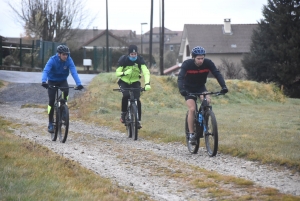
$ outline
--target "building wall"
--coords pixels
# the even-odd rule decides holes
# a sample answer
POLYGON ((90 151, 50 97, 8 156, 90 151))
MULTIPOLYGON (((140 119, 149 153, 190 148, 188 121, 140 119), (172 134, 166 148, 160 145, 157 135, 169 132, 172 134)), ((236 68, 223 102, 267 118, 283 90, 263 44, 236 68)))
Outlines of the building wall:
POLYGON ((227 59, 232 62, 236 64, 241 64, 241 61, 243 57, 243 54, 239 53, 235 53, 237 54, 206 54, 206 58, 211 59, 217 67, 221 65, 222 63, 221 59, 223 58, 227 59))
MULTIPOLYGON (((103 36, 98 38, 87 45, 85 46, 93 46, 102 47, 106 47, 106 37, 104 34, 103 36)), ((109 46, 112 47, 121 47, 125 44, 123 44, 118 40, 113 37, 109 36, 109 46)))
POLYGON ((189 44, 188 40, 189 39, 185 38, 185 42, 184 46, 183 55, 182 62, 192 57, 190 56, 192 55, 187 56, 187 48, 186 48, 189 44))

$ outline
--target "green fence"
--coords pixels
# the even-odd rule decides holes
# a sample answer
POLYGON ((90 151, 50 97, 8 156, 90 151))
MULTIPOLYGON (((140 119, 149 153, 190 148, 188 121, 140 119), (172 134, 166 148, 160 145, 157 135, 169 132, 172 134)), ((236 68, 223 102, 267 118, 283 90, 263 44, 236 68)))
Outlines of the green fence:
MULTIPOLYGON (((0 59, 0 66, 4 66, 21 67, 43 69, 46 63, 51 56, 56 54, 56 50, 57 46, 64 43, 50 42, 52 41, 30 40, 32 41, 19 38, 15 38, 7 40, 0 36, 0 59)), ((94 72, 106 72, 108 67, 109 71, 113 70, 112 69, 112 55, 113 53, 111 48, 108 49, 103 47, 95 47, 97 46, 88 49, 84 48, 77 50, 71 50, 71 56, 76 66, 83 66, 83 59, 92 59, 92 67, 94 72), (108 64, 107 61, 107 56, 108 58, 108 64)))

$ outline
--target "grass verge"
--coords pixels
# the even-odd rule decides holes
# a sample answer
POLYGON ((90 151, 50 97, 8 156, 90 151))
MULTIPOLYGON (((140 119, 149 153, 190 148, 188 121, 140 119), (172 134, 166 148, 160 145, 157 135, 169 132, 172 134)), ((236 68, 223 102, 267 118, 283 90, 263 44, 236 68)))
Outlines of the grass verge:
MULTIPOLYGON (((288 167, 296 171, 300 171, 300 123, 300 99, 287 99, 273 83, 267 84, 250 81, 232 80, 227 80, 226 82, 230 92, 224 96, 212 97, 212 105, 218 122, 219 136, 219 151, 225 153, 257 161, 288 167)), ((178 142, 185 143, 184 130, 184 121, 187 108, 183 97, 179 94, 177 86, 177 77, 156 76, 151 75, 151 91, 144 92, 141 97, 142 105, 142 118, 143 128, 139 133, 140 137, 158 142, 178 142)), ((83 96, 78 99, 71 101, 70 105, 72 110, 78 109, 78 117, 90 122, 94 122, 100 125, 108 126, 116 130, 125 131, 125 127, 119 122, 122 93, 113 92, 112 88, 118 88, 117 81, 117 77, 112 73, 102 73, 95 77, 88 87, 88 89, 83 96)), ((208 79, 207 86, 208 90, 215 91, 221 90, 215 79, 208 79)), ((203 141, 200 146, 204 146, 203 141)))
POLYGON ((0 162, 0 200, 70 200, 74 201, 79 200, 100 200, 109 201, 114 200, 118 201, 133 200, 151 200, 148 196, 142 193, 135 192, 131 189, 126 189, 116 185, 112 184, 110 180, 96 175, 91 171, 82 167, 78 163, 71 161, 56 154, 48 149, 33 142, 22 138, 17 137, 11 134, 11 127, 17 126, 0 118, 0 162))

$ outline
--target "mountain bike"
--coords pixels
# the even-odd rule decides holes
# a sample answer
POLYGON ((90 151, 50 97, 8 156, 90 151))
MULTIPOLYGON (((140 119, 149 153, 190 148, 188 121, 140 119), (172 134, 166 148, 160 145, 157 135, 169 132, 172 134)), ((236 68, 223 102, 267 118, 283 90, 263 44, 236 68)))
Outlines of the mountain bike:
POLYGON ((209 156, 212 157, 216 155, 217 154, 218 146, 218 130, 216 118, 211 105, 209 105, 207 100, 206 95, 224 95, 223 93, 217 92, 207 92, 205 93, 189 93, 188 96, 192 96, 196 97, 195 103, 196 105, 196 109, 194 115, 194 133, 196 141, 196 144, 191 144, 189 141, 190 135, 189 137, 188 118, 188 112, 190 111, 187 111, 185 122, 185 127, 187 146, 190 153, 195 154, 197 153, 200 145, 200 138, 204 137, 205 141, 206 149, 209 156), (199 110, 197 104, 197 100, 199 100, 201 104, 200 105, 199 110), (203 99, 201 102, 200 98, 200 95, 203 95, 203 99))
POLYGON ((61 143, 65 143, 67 139, 69 127, 69 109, 66 100, 62 97, 64 97, 64 93, 62 89, 72 88, 76 90, 79 90, 75 87, 61 87, 57 86, 49 85, 49 88, 57 90, 56 91, 54 107, 53 121, 54 133, 51 133, 51 139, 52 141, 56 141, 58 136, 61 143))
POLYGON ((128 100, 128 105, 125 117, 125 124, 128 136, 131 139, 133 135, 133 140, 137 140, 138 138, 139 115, 138 114, 137 100, 134 97, 134 93, 132 92, 136 90, 145 91, 145 89, 143 88, 120 88, 118 89, 113 89, 113 91, 117 91, 122 92, 129 91, 130 98, 128 100))

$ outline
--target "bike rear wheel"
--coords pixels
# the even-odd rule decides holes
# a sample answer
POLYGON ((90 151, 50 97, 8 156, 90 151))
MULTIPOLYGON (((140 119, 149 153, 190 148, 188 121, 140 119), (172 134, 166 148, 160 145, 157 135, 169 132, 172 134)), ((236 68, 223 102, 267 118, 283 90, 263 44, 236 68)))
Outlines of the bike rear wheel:
POLYGON ((60 113, 59 130, 58 135, 59 133, 59 138, 61 143, 65 143, 67 139, 69 126, 69 110, 67 105, 63 104, 62 106, 61 104, 60 113))
POLYGON ((207 110, 205 113, 205 127, 204 129, 205 143, 208 155, 211 157, 215 156, 217 154, 218 148, 218 133, 217 122, 214 114, 212 110, 207 110))
POLYGON ((58 135, 58 131, 59 115, 59 107, 58 109, 57 105, 54 106, 53 119, 53 125, 54 133, 51 133, 51 139, 52 141, 56 141, 58 135))
POLYGON ((138 138, 138 112, 136 104, 132 104, 130 108, 131 112, 131 127, 133 138, 133 140, 137 140, 138 138))
POLYGON ((132 134, 131 123, 132 117, 130 113, 130 112, 127 111, 125 118, 125 124, 127 132, 129 138, 132 138, 132 134))
MULTIPOLYGON (((189 111, 188 110, 186 116, 185 120, 185 124, 186 140, 188 149, 190 153, 195 154, 198 152, 200 144, 200 140, 199 136, 200 137, 197 133, 197 128, 200 128, 197 125, 198 122, 195 119, 194 122, 194 133, 196 136, 196 145, 192 145, 189 141, 189 135, 187 135, 191 132, 189 132, 188 123, 188 115, 189 111)), ((195 114, 196 116, 196 113, 195 114)))

